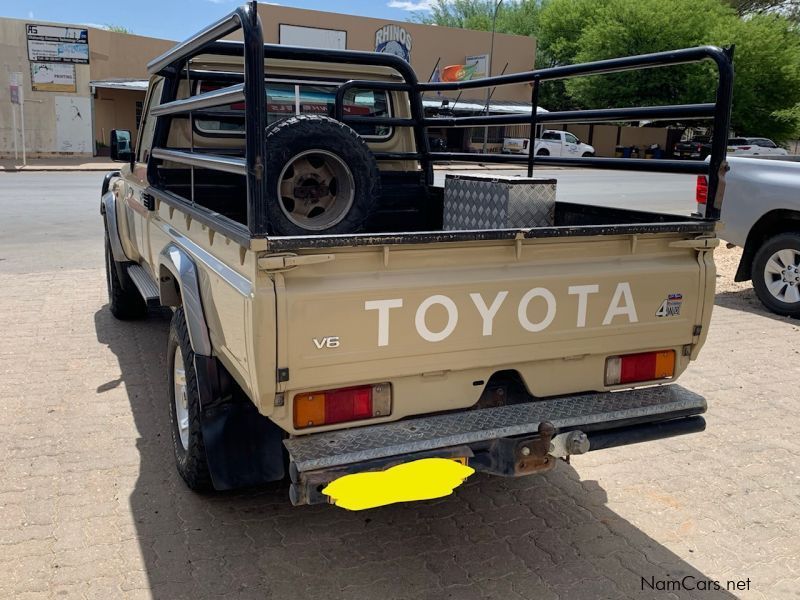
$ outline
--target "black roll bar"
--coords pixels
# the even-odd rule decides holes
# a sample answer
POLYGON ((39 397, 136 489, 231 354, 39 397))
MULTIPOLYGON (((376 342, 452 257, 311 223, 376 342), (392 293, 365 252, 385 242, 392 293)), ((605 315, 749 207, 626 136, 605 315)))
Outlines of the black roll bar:
MULTIPOLYGON (((266 148, 266 103, 265 60, 274 59, 384 67, 397 81, 349 80, 338 85, 334 108, 334 118, 346 123, 411 127, 417 152, 375 152, 377 160, 418 160, 428 185, 433 183, 433 163, 439 161, 527 163, 529 177, 536 161, 543 164, 701 174, 708 175, 709 198, 705 219, 719 219, 721 204, 721 176, 724 171, 733 83, 733 48, 706 46, 563 66, 460 82, 419 82, 412 66, 399 57, 384 53, 297 47, 265 44, 255 1, 249 2, 148 63, 148 72, 167 78, 159 105, 150 112, 157 118, 153 143, 152 158, 242 174, 247 178, 247 228, 254 238, 270 234, 266 205, 267 193, 265 166, 266 148), (593 123, 650 120, 698 119, 713 118, 713 138, 709 162, 627 159, 534 157, 536 125, 544 123, 593 123), (712 60, 717 65, 718 81, 715 103, 537 113, 539 92, 542 82, 583 76, 616 73, 712 60), (214 108, 245 100, 245 160, 222 155, 167 149, 167 137, 171 120, 182 115, 207 114, 214 108), (531 84, 531 110, 515 114, 441 117, 425 117, 421 96, 428 91, 457 91, 526 83, 531 84), (427 134, 428 127, 466 127, 508 125, 529 124, 529 156, 476 153, 431 152, 427 134), (345 115, 346 92, 355 88, 398 92, 408 94, 411 118, 345 115), (191 69, 187 63, 199 55, 244 57, 244 73, 191 69), (183 72, 191 82, 207 78, 231 84, 221 89, 176 99, 179 82, 183 72), (243 41, 220 40, 241 28, 243 41)), ((154 187, 158 184, 157 168, 148 166, 148 179, 154 187)))

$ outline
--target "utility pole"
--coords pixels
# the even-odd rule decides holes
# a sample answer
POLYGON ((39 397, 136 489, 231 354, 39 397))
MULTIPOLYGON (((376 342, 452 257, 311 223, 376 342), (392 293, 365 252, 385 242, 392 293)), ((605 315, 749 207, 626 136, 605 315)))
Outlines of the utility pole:
MULTIPOLYGON (((491 77, 492 73, 493 52, 496 27, 496 21, 498 12, 503 0, 497 0, 493 12, 491 38, 490 47, 490 51, 487 68, 487 77, 491 77)), ((486 89, 485 113, 488 117, 491 97, 489 86, 486 89)), ((487 147, 489 125, 485 125, 482 153, 485 154, 487 147)))

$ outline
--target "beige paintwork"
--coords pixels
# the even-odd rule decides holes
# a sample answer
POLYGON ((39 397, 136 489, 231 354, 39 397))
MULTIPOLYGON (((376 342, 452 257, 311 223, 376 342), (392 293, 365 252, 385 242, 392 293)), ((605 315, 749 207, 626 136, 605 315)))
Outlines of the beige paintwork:
MULTIPOLYGON (((305 434, 348 425, 295 430, 292 420, 293 399, 298 393, 389 381, 392 389, 392 415, 358 422, 363 425, 419 414, 471 407, 478 399, 486 382, 497 370, 517 370, 531 393, 539 397, 605 389, 605 361, 610 355, 669 349, 676 351, 676 377, 682 373, 704 343, 713 304, 715 272, 711 251, 686 246, 695 234, 620 235, 331 248, 298 251, 301 256, 317 254, 322 262, 275 271, 263 240, 253 240, 245 247, 161 201, 152 213, 140 206, 146 164, 137 162, 133 173, 126 164, 114 186, 123 247, 130 258, 142 262, 158 280, 158 255, 169 242, 176 242, 191 253, 198 269, 203 308, 215 354, 261 411, 289 433, 305 434), (670 294, 682 294, 680 315, 660 317, 655 314, 670 294), (380 326, 381 301, 396 307, 388 310, 388 329, 380 326), (502 292, 506 293, 490 324, 484 316, 502 292), (276 383, 277 369, 289 369, 288 381, 276 383), (340 342, 330 348, 319 341, 336 336, 340 342), (447 332, 450 312, 458 314, 451 332, 447 332)), ((397 132, 393 143, 414 147, 408 133, 397 132)), ((396 99, 397 114, 408 114, 402 95, 396 99)), ((370 72, 369 77, 387 77, 386 73, 370 72)), ((175 142, 189 131, 174 133, 175 142)))

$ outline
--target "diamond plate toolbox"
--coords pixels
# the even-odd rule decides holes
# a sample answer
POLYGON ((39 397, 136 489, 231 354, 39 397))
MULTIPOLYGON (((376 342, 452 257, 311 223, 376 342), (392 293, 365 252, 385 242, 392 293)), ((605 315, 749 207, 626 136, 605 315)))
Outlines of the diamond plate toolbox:
POLYGON ((444 198, 444 213, 443 226, 444 230, 468 230, 545 227, 554 225, 554 214, 556 194, 556 179, 533 178, 482 174, 447 174, 445 179, 444 198))

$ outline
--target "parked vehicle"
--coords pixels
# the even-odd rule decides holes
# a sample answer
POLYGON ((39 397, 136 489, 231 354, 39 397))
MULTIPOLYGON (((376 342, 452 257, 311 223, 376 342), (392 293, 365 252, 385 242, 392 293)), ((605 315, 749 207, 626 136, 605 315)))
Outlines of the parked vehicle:
MULTIPOLYGON (((755 292, 765 306, 777 314, 800 317, 800 163, 749 158, 729 157, 729 169, 725 177, 725 197, 722 207, 723 228, 719 235, 726 241, 743 248, 743 254, 734 281, 752 281, 755 292)), ((699 212, 706 209, 707 176, 698 176, 697 195, 699 212)))
MULTIPOLYGON (((165 365, 150 360, 151 369, 166 369, 172 437, 177 469, 191 489, 226 489, 289 477, 293 504, 338 501, 328 486, 341 478, 432 458, 465 463, 472 470, 511 476, 549 471, 560 457, 703 430, 705 399, 673 383, 699 354, 707 335, 714 295, 715 203, 702 219, 560 202, 547 226, 443 231, 444 191, 432 184, 435 161, 475 161, 475 154, 429 151, 426 128, 511 124, 525 116, 424 118, 422 93, 523 83, 713 59, 719 69, 718 101, 690 109, 714 119, 718 131, 727 131, 733 70, 730 51, 706 47, 453 83, 422 83, 404 60, 390 54, 265 45, 254 2, 239 9, 148 64, 151 77, 135 153, 112 147, 112 157, 127 163, 104 179, 102 198, 110 311, 121 320, 143 317, 149 305, 173 308, 165 365), (293 104, 268 100, 273 81, 321 81, 326 99, 315 103, 324 114, 285 114, 270 123, 269 113, 302 102, 295 83, 293 104), (242 41, 217 41, 242 28, 242 41), (375 219, 384 210, 393 218, 375 219)), ((718 145, 709 165, 650 160, 649 170, 709 173, 709 194, 720 201, 717 175, 724 159, 724 142, 718 145)), ((495 162, 568 164, 572 158, 488 155, 495 162)), ((686 116, 685 106, 630 110, 632 117, 686 116)), ((642 165, 621 159, 584 159, 597 167, 642 165)), ((430 496, 415 487, 383 502, 430 496)), ((603 111, 574 112, 573 117, 603 117, 603 111)))
POLYGON ((732 138, 728 140, 728 154, 736 156, 748 156, 771 155, 785 156, 789 154, 785 149, 779 146, 773 141, 766 138, 741 137, 739 138, 732 138))
MULTIPOLYGON (((544 130, 540 138, 535 138, 535 156, 571 157, 590 157, 595 155, 595 149, 591 146, 580 141, 574 134, 565 131, 551 130, 544 130)), ((528 154, 530 140, 526 138, 505 138, 503 144, 503 153, 512 154, 528 154)))
POLYGON ((711 154, 711 139, 707 136, 695 136, 690 140, 677 143, 674 147, 674 156, 680 159, 691 159, 704 160, 711 154))

